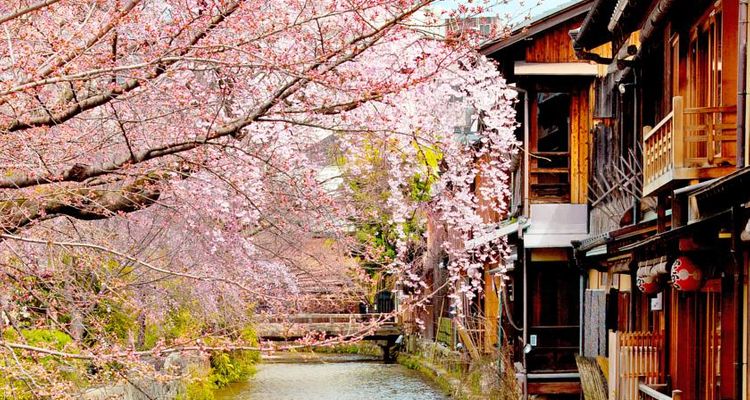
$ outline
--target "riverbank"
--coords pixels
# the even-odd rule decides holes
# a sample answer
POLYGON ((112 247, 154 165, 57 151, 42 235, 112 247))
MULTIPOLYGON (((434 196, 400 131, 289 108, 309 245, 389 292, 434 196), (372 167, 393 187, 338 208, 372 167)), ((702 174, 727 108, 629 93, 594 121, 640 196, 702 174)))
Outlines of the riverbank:
POLYGON ((478 400, 482 399, 505 400, 516 400, 520 398, 519 388, 512 372, 502 367, 503 364, 498 362, 503 355, 499 354, 490 355, 477 360, 469 360, 466 355, 453 351, 439 344, 412 339, 405 352, 401 353, 398 358, 398 363, 410 369, 417 371, 434 382, 445 393, 453 398, 463 400, 478 400))
POLYGON ((262 364, 278 364, 297 363, 301 364, 316 363, 325 363, 370 362, 374 362, 381 361, 380 357, 376 355, 343 353, 324 353, 312 352, 281 352, 262 356, 262 364))
POLYGON ((382 398, 393 400, 446 400, 450 399, 431 381, 418 372, 397 364, 384 364, 380 357, 356 354, 329 354, 292 352, 277 354, 270 360, 266 359, 257 366, 257 373, 250 379, 234 384, 215 392, 215 400, 331 400, 366 400, 382 398))

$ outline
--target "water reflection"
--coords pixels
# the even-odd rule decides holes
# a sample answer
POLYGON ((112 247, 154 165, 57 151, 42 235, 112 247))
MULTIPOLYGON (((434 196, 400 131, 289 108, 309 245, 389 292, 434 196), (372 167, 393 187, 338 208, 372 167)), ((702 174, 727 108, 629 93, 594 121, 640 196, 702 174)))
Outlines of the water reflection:
POLYGON ((368 400, 379 399, 402 400, 443 400, 448 398, 416 372, 399 365, 386 365, 378 362, 338 357, 324 358, 318 363, 271 363, 259 365, 257 374, 247 382, 234 385, 217 393, 217 400, 368 400))

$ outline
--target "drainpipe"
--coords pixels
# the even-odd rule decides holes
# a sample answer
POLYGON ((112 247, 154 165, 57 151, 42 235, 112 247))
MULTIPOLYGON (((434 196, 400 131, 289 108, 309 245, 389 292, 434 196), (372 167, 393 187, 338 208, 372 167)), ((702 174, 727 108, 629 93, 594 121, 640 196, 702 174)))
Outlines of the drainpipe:
MULTIPOLYGON (((503 338, 502 333, 503 329, 502 328, 502 322, 503 308, 504 296, 505 294, 501 284, 497 287, 498 299, 498 330, 497 335, 498 345, 497 343, 498 349, 502 348, 502 342, 503 338)), ((494 282, 494 277, 493 280, 494 282)))
POLYGON ((580 272, 579 287, 579 352, 578 352, 580 356, 584 356, 583 352, 584 328, 585 303, 585 297, 586 277, 585 270, 580 272))
POLYGON ((529 113, 530 115, 529 106, 530 103, 529 98, 529 93, 527 90, 516 87, 514 89, 520 93, 523 93, 524 97, 524 114, 523 119, 524 133, 523 146, 524 150, 523 163, 523 206, 522 215, 527 218, 529 218, 529 202, 530 194, 529 180, 530 174, 529 170, 530 156, 530 142, 529 113))
POLYGON ((522 215, 528 219, 529 217, 529 200, 530 196, 529 181, 530 146, 529 144, 530 140, 529 115, 529 104, 530 104, 528 91, 513 84, 510 88, 515 91, 524 95, 523 126, 524 130, 523 147, 523 163, 522 167, 523 171, 523 200, 522 198, 523 206, 522 215))
POLYGON ((738 57, 738 66, 737 87, 738 91, 737 108, 737 169, 744 168, 746 162, 745 158, 746 154, 746 132, 745 134, 747 113, 746 108, 747 104, 746 100, 747 96, 747 62, 748 52, 747 48, 748 34, 748 0, 739 0, 738 57))
POLYGON ((529 206, 530 198, 530 170, 529 172, 530 158, 529 148, 530 144, 530 129, 529 124, 530 116, 529 106, 530 102, 529 97, 529 93, 525 90, 524 103, 524 145, 527 149, 525 153, 524 168, 524 217, 530 218, 529 206))
POLYGON ((744 303, 744 261, 741 237, 741 233, 745 228, 741 219, 743 216, 743 207, 739 205, 732 206, 732 246, 733 260, 735 264, 734 279, 733 287, 734 291, 732 298, 736 308, 736 338, 735 345, 737 349, 735 363, 735 399, 743 399, 743 354, 744 338, 742 332, 742 328, 744 324, 744 303))
MULTIPOLYGON (((513 85, 512 89, 520 93, 524 93, 524 117, 523 124, 524 128, 523 151, 523 210, 522 215, 528 219, 529 217, 529 194, 530 190, 529 185, 530 140, 529 115, 529 106, 530 102, 529 97, 529 92, 524 89, 513 85)), ((523 288, 523 340, 524 350, 528 342, 528 304, 527 263, 527 253, 525 248, 523 248, 523 288)), ((523 400, 528 399, 528 373, 526 356, 526 352, 522 351, 523 381, 523 400)))
MULTIPOLYGON (((639 89, 638 85, 639 83, 638 78, 639 68, 632 67, 633 79, 633 147, 632 147, 636 157, 640 156, 637 149, 641 148, 639 138, 641 130, 639 126, 639 89)), ((640 221, 640 199, 633 195, 633 206, 632 210, 633 216, 633 225, 637 225, 640 221)))
POLYGON ((528 400, 528 371, 526 355, 526 347, 528 343, 528 284, 527 263, 528 253, 524 247, 523 270, 523 341, 524 347, 522 351, 523 356, 522 358, 524 374, 523 391, 523 399, 528 400))
POLYGON ((585 334, 584 317, 587 305, 585 301, 585 291, 588 272, 584 265, 583 259, 585 258, 585 251, 579 251, 580 241, 570 241, 573 247, 573 251, 572 253, 575 266, 578 270, 580 275, 579 278, 579 349, 578 354, 583 357, 584 353, 584 332, 585 334))

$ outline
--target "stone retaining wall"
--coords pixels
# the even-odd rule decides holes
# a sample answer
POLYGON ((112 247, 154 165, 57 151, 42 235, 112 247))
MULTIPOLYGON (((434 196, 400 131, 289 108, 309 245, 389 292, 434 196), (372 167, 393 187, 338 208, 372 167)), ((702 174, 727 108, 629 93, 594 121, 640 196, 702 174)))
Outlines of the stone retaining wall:
POLYGON ((88 389, 81 394, 82 400, 173 400, 179 395, 185 392, 188 377, 204 376, 210 374, 210 364, 208 356, 193 354, 181 354, 173 353, 156 363, 157 371, 163 372, 166 379, 128 377, 128 382, 88 389))

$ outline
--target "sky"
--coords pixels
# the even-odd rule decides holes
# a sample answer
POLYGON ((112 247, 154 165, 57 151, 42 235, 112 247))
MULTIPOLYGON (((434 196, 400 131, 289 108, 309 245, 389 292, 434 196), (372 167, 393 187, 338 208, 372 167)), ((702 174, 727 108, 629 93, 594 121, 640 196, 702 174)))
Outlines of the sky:
MULTIPOLYGON (((537 16, 543 14, 564 4, 572 4, 578 2, 575 0, 489 0, 490 11, 486 15, 498 16, 505 20, 507 16, 514 26, 521 24, 528 18, 537 16)), ((482 0, 442 0, 434 3, 433 9, 443 8, 446 9, 454 9, 458 7, 458 4, 465 4, 469 3, 478 4, 482 4, 482 0)))

